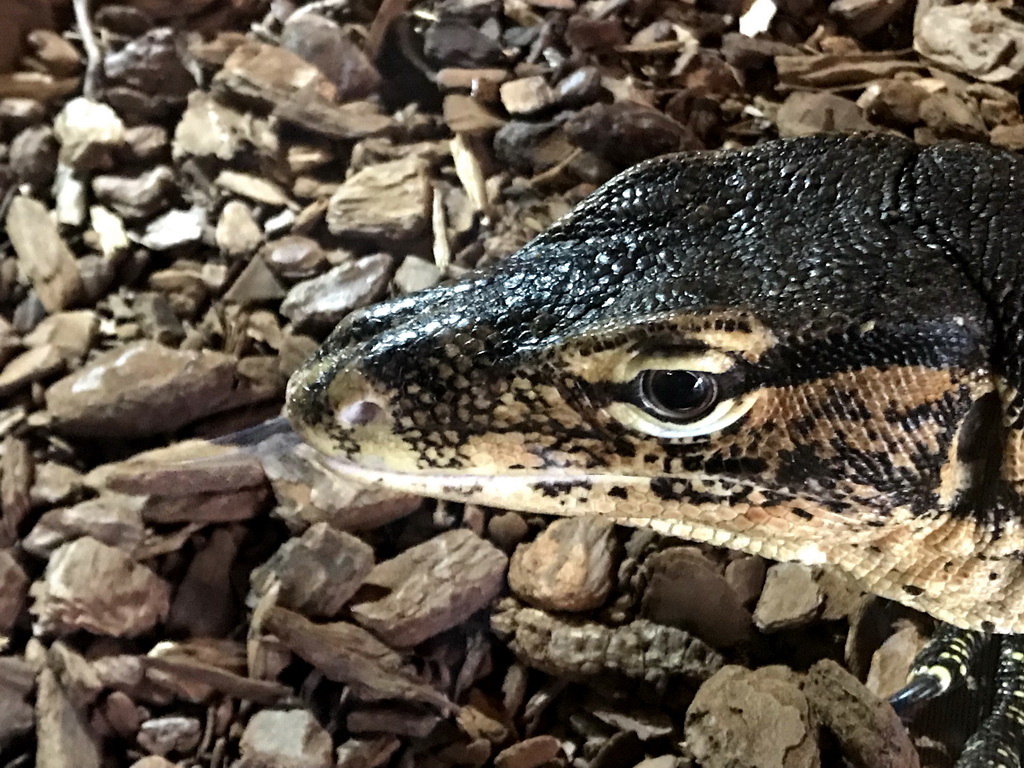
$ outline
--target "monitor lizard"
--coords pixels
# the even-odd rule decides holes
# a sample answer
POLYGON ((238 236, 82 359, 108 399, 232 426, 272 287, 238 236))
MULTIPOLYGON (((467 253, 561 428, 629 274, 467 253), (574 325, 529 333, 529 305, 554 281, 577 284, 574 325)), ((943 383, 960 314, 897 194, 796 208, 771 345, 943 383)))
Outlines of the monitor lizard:
MULTIPOLYGON (((289 381, 287 410, 295 430, 347 476, 427 496, 555 515, 589 514, 781 560, 834 564, 870 591, 928 613, 952 627, 922 658, 903 702, 945 690, 978 644, 970 632, 1024 634, 1024 375, 1022 303, 1024 160, 1010 152, 979 145, 944 143, 924 148, 902 138, 814 136, 739 150, 673 155, 646 162, 611 180, 543 234, 499 264, 450 284, 359 311, 345 320, 289 381)), ((1018 765, 1023 718, 1015 705, 1024 644, 1013 639, 1004 645, 999 701, 960 759, 960 766, 1018 765)))

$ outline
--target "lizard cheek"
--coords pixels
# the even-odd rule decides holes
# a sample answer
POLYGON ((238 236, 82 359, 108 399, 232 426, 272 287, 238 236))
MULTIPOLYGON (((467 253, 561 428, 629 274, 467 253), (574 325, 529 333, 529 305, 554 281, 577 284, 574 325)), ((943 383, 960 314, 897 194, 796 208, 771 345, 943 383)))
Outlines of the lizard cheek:
POLYGON ((347 431, 365 430, 384 426, 388 419, 387 398, 376 391, 363 374, 353 369, 343 369, 336 372, 327 389, 327 403, 336 425, 347 431))

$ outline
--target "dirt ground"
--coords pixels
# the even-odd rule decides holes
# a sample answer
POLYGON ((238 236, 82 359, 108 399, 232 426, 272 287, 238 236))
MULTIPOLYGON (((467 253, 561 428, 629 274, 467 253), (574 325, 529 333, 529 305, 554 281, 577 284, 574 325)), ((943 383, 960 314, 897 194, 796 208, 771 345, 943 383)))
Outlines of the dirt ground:
POLYGON ((964 728, 923 724, 907 731, 882 699, 902 685, 909 661, 934 629, 929 619, 859 592, 831 571, 775 563, 585 519, 563 520, 429 501, 354 486, 326 472, 312 451, 279 434, 244 452, 206 442, 279 416, 287 377, 345 314, 375 301, 428 287, 510 254, 622 168, 666 152, 734 147, 824 131, 901 133, 923 144, 952 138, 1024 148, 1019 92, 1024 66, 1024 18, 1007 3, 882 0, 381 0, 322 0, 305 5, 257 0, 0 0, 0 211, 7 229, 0 246, 0 767, 198 766, 307 767, 681 768, 950 765, 964 728))

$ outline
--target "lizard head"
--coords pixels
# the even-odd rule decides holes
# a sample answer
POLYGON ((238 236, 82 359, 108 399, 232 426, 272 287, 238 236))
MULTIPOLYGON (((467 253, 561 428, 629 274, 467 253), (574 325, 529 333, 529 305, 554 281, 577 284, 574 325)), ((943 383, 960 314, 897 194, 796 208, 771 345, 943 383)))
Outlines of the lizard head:
POLYGON ((1016 578, 1016 560, 996 557, 997 539, 976 512, 981 494, 991 503, 992 451, 1003 418, 998 379, 989 368, 990 320, 964 269, 939 242, 929 241, 913 208, 915 146, 897 139, 812 139, 764 144, 752 150, 669 157, 645 163, 609 182, 555 226, 496 267, 451 284, 350 315, 289 382, 288 409, 294 428, 346 475, 419 494, 541 513, 594 515, 781 559, 840 565, 872 590, 962 625, 1022 628, 994 605, 993 584, 1016 578), (992 561, 976 559, 982 539, 992 561))

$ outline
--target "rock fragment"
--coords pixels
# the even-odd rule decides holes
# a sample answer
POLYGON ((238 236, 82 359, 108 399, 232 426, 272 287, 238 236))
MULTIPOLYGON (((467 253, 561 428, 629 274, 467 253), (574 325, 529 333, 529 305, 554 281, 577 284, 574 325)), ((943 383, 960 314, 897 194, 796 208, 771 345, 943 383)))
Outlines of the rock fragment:
POLYGON ((30 501, 33 508, 56 506, 67 503, 78 497, 84 486, 82 475, 76 470, 66 465, 53 461, 45 461, 36 465, 34 482, 30 491, 30 501))
POLYGON ((318 523, 307 530, 302 536, 288 541, 265 563, 253 571, 250 582, 256 595, 264 593, 272 578, 281 584, 277 604, 312 617, 330 618, 336 616, 362 584, 374 566, 374 554, 370 546, 351 534, 331 529, 326 523, 318 523))
POLYGON ((112 260, 128 249, 130 244, 128 234, 122 219, 106 208, 96 205, 89 207, 89 221, 99 249, 104 258, 112 260))
POLYGON ((197 549, 176 589, 167 621, 168 631, 182 633, 192 637, 218 638, 227 636, 236 625, 238 612, 235 591, 232 584, 232 570, 245 530, 238 526, 220 526, 212 529, 206 538, 195 543, 197 549))
POLYGON ((353 735, 386 733, 418 741, 428 738, 434 731, 442 719, 436 714, 411 711, 407 708, 396 706, 389 707, 377 706, 365 706, 351 711, 346 717, 345 726, 353 735))
POLYGON ((767 566, 763 558, 755 555, 741 555, 735 559, 731 560, 726 567, 724 574, 726 581, 735 593, 743 606, 750 608, 755 604, 762 591, 766 576, 767 566))
POLYGON ((637 103, 617 102, 612 104, 596 103, 579 111, 565 123, 565 131, 576 145, 612 163, 618 168, 625 168, 655 156, 681 150, 702 148, 689 129, 658 110, 637 103))
POLYGON ((445 96, 442 107, 444 121, 453 133, 471 135, 496 131, 506 124, 505 120, 492 112, 478 101, 470 96, 463 94, 453 93, 445 96))
POLYGON ((0 547, 6 547, 15 543, 23 521, 27 518, 31 509, 31 489, 35 467, 34 457, 26 441, 9 434, 2 442, 0 460, 0 508, 2 512, 0 519, 0 547))
POLYGON ((511 115, 522 115, 535 113, 543 110, 553 105, 556 100, 556 94, 543 76, 537 75, 513 80, 503 83, 499 88, 502 104, 511 115))
POLYGON ((733 646, 752 637, 753 619, 727 580, 709 560, 693 547, 674 547, 655 554, 645 561, 651 574, 642 601, 640 615, 655 622, 677 627, 692 633, 718 648, 733 646))
POLYGON ((128 695, 121 691, 111 691, 103 700, 100 706, 104 718, 117 735, 134 741, 141 725, 143 713, 133 700, 128 695))
POLYGON ((948 92, 937 92, 924 99, 919 106, 920 117, 938 138, 980 141, 987 139, 988 130, 973 100, 962 98, 948 92))
POLYGON ((79 171, 84 171, 109 167, 112 163, 112 151, 123 144, 125 139, 125 127, 123 122, 110 106, 81 97, 68 102, 57 117, 54 126, 56 136, 61 145, 60 162, 79 171))
POLYGON ((799 675, 784 667, 770 666, 751 671, 737 666, 727 666, 702 685, 687 711, 685 723, 686 742, 703 768, 818 768, 821 764, 816 733, 808 698, 801 689, 799 675))
POLYGON ((173 145, 173 154, 176 159, 190 156, 211 157, 226 161, 232 158, 247 146, 272 147, 277 144, 276 134, 266 120, 237 111, 214 99, 210 94, 197 90, 189 95, 187 108, 175 129, 173 145))
POLYGON ((377 736, 364 739, 349 739, 340 745, 337 750, 337 768, 382 768, 401 745, 400 740, 392 736, 377 736))
POLYGON ((158 496, 150 497, 142 511, 143 520, 149 525, 161 525, 186 523, 207 524, 238 522, 251 519, 263 508, 267 495, 266 488, 259 487, 220 493, 197 494, 189 496, 183 495, 158 496))
POLYGON ((927 641, 917 626, 910 622, 900 622, 896 631, 873 653, 865 685, 869 690, 879 698, 885 700, 898 691, 906 684, 908 674, 915 658, 927 641))
POLYGON ((907 0, 833 0, 828 8, 830 14, 842 20, 845 29, 858 38, 862 38, 882 28, 903 11, 907 4, 907 0))
POLYGON ((789 95, 778 110, 777 119, 780 135, 787 138, 810 135, 822 132, 854 133, 861 131, 872 131, 872 127, 862 115, 856 103, 837 95, 823 92, 795 92, 789 95))
POLYGON ((236 200, 231 200, 226 203, 217 222, 215 236, 218 247, 229 257, 241 257, 255 250, 263 242, 263 232, 248 205, 236 200))
POLYGON ((929 95, 929 91, 916 82, 904 80, 891 80, 872 84, 866 89, 857 102, 867 118, 883 124, 904 127, 912 126, 918 123, 920 118, 919 108, 921 104, 929 95))
POLYGON ((215 185, 225 191, 234 195, 247 198, 253 202, 275 207, 295 207, 288 194, 280 185, 262 176, 236 171, 229 169, 224 169, 219 173, 214 181, 215 185))
POLYGON ((990 138, 993 144, 1007 148, 1007 150, 1024 150, 1024 124, 1018 125, 998 125, 993 128, 990 138))
POLYGON ((341 102, 364 98, 375 94, 382 79, 372 62, 360 48, 348 38, 342 27, 332 20, 316 13, 291 14, 283 26, 281 34, 281 43, 284 48, 297 54, 317 67, 336 88, 336 98, 341 102))
POLYGON ((526 537, 529 532, 529 527, 521 514, 516 512, 504 512, 491 517, 487 525, 487 537, 504 551, 508 553, 514 552, 517 547, 526 537))
POLYGON ((31 282, 45 308, 52 313, 71 307, 79 298, 83 288, 79 268, 74 256, 61 236, 47 209, 40 202, 24 196, 17 196, 11 201, 6 218, 6 230, 17 255, 19 266, 31 282))
POLYGON ((337 89, 317 68, 297 55, 283 48, 256 41, 247 41, 234 49, 213 81, 214 91, 227 92, 264 103, 281 120, 335 139, 352 140, 388 132, 394 125, 392 119, 382 114, 374 103, 367 101, 355 101, 344 104, 337 104, 337 89))
POLYGON ((173 753, 182 754, 189 754, 197 747, 202 736, 202 724, 195 717, 165 716, 150 719, 142 722, 137 738, 139 746, 152 754, 163 756, 173 753))
POLYGON ((447 17, 430 26, 424 36, 424 53, 433 60, 450 67, 487 67, 502 64, 505 60, 505 54, 498 42, 485 34, 473 23, 468 20, 451 17, 447 17))
POLYGON ((853 765, 862 768, 916 768, 920 765, 918 754, 902 722, 888 703, 877 698, 851 674, 831 660, 822 660, 813 665, 806 675, 804 691, 818 720, 834 734, 846 759, 853 765))
POLYGON ((461 623, 474 613, 490 604, 501 591, 508 562, 507 556, 491 544, 465 528, 445 532, 376 566, 365 583, 389 591, 382 599, 356 604, 352 609, 353 618, 395 647, 409 647, 461 623))
POLYGON ((508 575, 510 587, 515 594, 534 606, 557 611, 580 612, 600 607, 607 598, 612 585, 616 563, 613 556, 614 538, 614 526, 606 520, 596 517, 576 517, 555 520, 533 541, 519 546, 512 557, 508 575))
POLYGON ((400 293, 412 293, 436 286, 442 280, 442 272, 434 262, 415 256, 407 256, 396 271, 394 277, 394 285, 400 293))
POLYGON ((21 183, 28 184, 42 190, 51 184, 57 163, 58 146, 52 129, 46 125, 30 127, 20 132, 10 143, 9 156, 10 167, 21 183))
POLYGON ((613 16, 602 18, 591 18, 584 14, 575 14, 569 18, 566 33, 566 42, 578 50, 586 52, 606 52, 615 47, 626 43, 626 37, 621 17, 613 16))
POLYGON ((327 262, 327 254, 315 240, 298 235, 289 235, 267 243, 259 252, 262 259, 273 273, 279 278, 290 281, 308 279, 319 273, 327 262))
POLYGON ((174 172, 166 165, 157 165, 134 177, 107 174, 94 176, 91 183, 92 189, 98 200, 126 219, 141 219, 150 217, 166 208, 176 188, 174 172))
POLYGON ((80 630, 119 637, 133 637, 151 629, 167 615, 169 608, 170 586, 148 568, 134 561, 122 551, 90 537, 84 537, 59 547, 48 562, 43 580, 33 584, 30 591, 35 599, 32 611, 37 617, 35 627, 38 633, 64 635, 80 630))
POLYGON ((815 617, 824 599, 820 588, 810 568, 800 563, 777 563, 769 568, 764 587, 753 615, 755 622, 760 629, 768 632, 791 628, 807 624, 815 617))
POLYGON ((178 764, 174 763, 163 757, 158 755, 149 755, 138 760, 131 765, 131 768, 178 768, 178 764))
POLYGON ((156 251, 168 250, 200 241, 206 221, 206 212, 201 208, 195 207, 187 210, 179 209, 172 210, 148 222, 140 242, 146 247, 156 251))
POLYGON ((425 230, 429 221, 433 193, 427 164, 421 158, 409 157, 366 167, 349 177, 331 198, 327 209, 327 223, 331 233, 388 241, 401 241, 417 236, 425 230), (380 200, 388 200, 388 205, 381 205, 380 200))
POLYGON ((334 764, 332 738, 307 710, 292 709, 280 711, 263 709, 252 716, 243 733, 239 745, 241 756, 238 768, 329 768, 334 764))
POLYGON ((279 301, 287 296, 286 288, 270 269, 264 260, 258 257, 251 259, 223 297, 226 302, 247 306, 266 302, 279 301))

